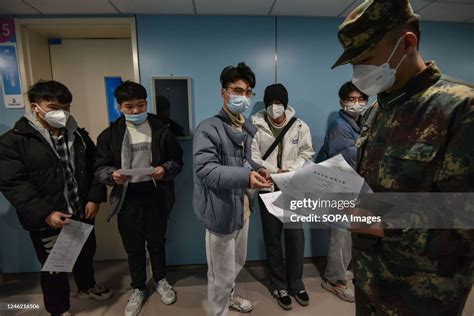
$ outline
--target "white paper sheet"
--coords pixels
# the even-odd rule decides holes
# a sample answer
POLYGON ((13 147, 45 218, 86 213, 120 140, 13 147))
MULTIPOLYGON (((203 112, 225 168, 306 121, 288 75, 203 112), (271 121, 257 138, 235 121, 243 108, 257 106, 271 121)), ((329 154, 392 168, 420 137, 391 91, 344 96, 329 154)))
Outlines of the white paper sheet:
POLYGON ((289 223, 291 215, 296 213, 289 210, 284 210, 284 201, 285 197, 281 191, 269 193, 263 194, 259 194, 266 207, 269 213, 273 215, 278 218, 281 222, 285 223, 289 223))
POLYGON ((359 176, 359 175, 347 162, 342 155, 343 154, 339 154, 318 164, 318 165, 330 168, 336 169, 342 172, 346 172, 355 176, 359 176))
POLYGON ((301 197, 310 192, 333 193, 360 193, 365 180, 362 177, 354 175, 348 172, 344 172, 337 168, 329 167, 313 163, 304 167, 296 172, 288 184, 288 190, 290 194, 296 197, 301 197))
MULTIPOLYGON (((271 174, 273 181, 277 184, 281 191, 267 194, 260 195, 269 212, 278 218, 283 222, 289 222, 289 218, 294 212, 285 209, 284 199, 302 199, 307 197, 308 193, 316 192, 327 193, 353 193, 357 194, 362 191, 366 192, 371 191, 365 183, 364 179, 358 175, 356 171, 346 162, 342 155, 338 155, 320 163, 306 162, 302 168, 294 172, 279 174, 271 174)), ((348 229, 348 224, 342 223, 326 223, 330 226, 344 229, 348 229)), ((315 211, 299 209, 305 213, 310 213, 315 211)), ((325 210, 319 209, 320 213, 323 214, 325 210)))
POLYGON ((149 167, 147 168, 126 169, 121 169, 117 170, 117 172, 123 175, 132 176, 142 176, 151 175, 153 172, 154 174, 155 168, 153 167, 149 167))
POLYGON ((259 195, 266 207, 269 213, 270 213, 276 217, 282 217, 284 213, 284 208, 283 210, 282 205, 277 205, 280 203, 276 203, 277 200, 282 194, 281 190, 276 192, 273 192, 259 195))
POLYGON ((290 182, 295 173, 295 171, 291 171, 291 172, 272 174, 271 175, 271 176, 274 182, 278 187, 281 190, 287 190, 290 182))
POLYGON ((93 225, 88 224, 73 220, 71 220, 70 224, 64 225, 56 241, 43 266, 42 271, 57 272, 72 272, 75 263, 83 247, 93 228, 93 225))
MULTIPOLYGON (((359 177, 359 175, 347 162, 341 154, 337 155, 318 164, 318 165, 327 167, 337 169, 343 172, 346 172, 352 175, 359 177)), ((373 193, 372 189, 371 189, 368 185, 364 180, 363 188, 362 186, 361 193, 373 193)))

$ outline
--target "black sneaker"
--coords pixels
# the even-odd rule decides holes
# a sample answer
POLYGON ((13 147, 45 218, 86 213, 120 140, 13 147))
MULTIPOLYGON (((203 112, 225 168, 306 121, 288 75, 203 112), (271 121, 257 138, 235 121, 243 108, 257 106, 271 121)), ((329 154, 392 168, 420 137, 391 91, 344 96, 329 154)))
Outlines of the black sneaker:
POLYGON ((300 305, 305 306, 309 305, 309 297, 306 291, 304 290, 299 290, 301 291, 297 291, 294 296, 296 300, 300 305))
POLYGON ((292 301, 287 291, 285 290, 274 290, 273 295, 274 297, 277 301, 280 306, 281 307, 285 310, 291 310, 292 308, 292 301))

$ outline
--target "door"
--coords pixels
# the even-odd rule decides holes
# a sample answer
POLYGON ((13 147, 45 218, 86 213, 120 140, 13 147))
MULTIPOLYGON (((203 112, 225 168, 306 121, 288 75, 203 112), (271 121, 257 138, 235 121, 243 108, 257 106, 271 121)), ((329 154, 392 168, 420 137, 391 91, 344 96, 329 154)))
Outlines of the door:
MULTIPOLYGON (((94 142, 96 142, 97 137, 108 125, 108 118, 106 98, 104 77, 119 76, 124 80, 133 78, 132 48, 130 39, 64 39, 58 44, 50 45, 52 72, 53 79, 61 82, 69 88, 73 96, 71 107, 71 113, 78 122, 79 126, 85 128, 94 142)), ((126 259, 126 254, 123 248, 115 217, 107 224, 106 220, 108 203, 103 203, 96 220, 97 250, 95 260, 126 259)))

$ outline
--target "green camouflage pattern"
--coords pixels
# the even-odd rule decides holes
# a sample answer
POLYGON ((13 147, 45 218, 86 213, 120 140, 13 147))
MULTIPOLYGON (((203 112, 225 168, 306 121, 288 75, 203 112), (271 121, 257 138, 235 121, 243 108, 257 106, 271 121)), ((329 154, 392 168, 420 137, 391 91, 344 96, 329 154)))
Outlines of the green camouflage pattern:
POLYGON ((397 26, 419 18, 414 12, 408 0, 366 0, 349 14, 345 20, 338 28, 338 37, 343 47, 344 52, 332 67, 333 68, 337 66, 349 63, 366 53, 371 48, 379 42, 387 32, 397 26))
MULTIPOLYGON (((379 96, 377 101, 364 117, 361 134, 356 144, 359 152, 358 171, 365 179, 374 192, 474 192, 474 87, 454 80, 442 75, 434 63, 428 63, 428 68, 413 79, 400 91, 388 96, 379 96)), ((418 229, 394 230, 386 229, 384 238, 369 238, 363 235, 353 234, 353 258, 355 277, 357 315, 460 315, 472 285, 474 234, 474 230, 436 229, 418 229)))

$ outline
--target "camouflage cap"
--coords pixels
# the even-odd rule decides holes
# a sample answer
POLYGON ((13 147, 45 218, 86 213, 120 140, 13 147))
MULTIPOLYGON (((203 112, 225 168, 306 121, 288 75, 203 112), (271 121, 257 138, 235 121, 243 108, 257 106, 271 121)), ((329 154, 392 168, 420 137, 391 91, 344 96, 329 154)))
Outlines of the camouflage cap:
POLYGON ((399 25, 419 19, 419 16, 415 14, 408 0, 366 0, 350 13, 338 29, 338 37, 344 49, 343 53, 332 67, 333 68, 340 65, 346 64, 362 55, 379 42, 388 31, 399 25))

